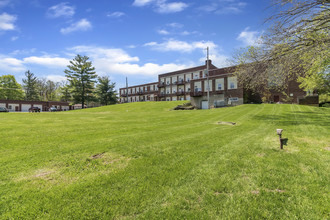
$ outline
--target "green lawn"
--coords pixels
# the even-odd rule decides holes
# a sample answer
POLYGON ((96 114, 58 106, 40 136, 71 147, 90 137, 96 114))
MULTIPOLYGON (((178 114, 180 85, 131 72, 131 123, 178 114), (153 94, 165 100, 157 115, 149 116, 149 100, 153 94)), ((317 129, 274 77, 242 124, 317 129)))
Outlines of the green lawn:
POLYGON ((181 102, 151 102, 147 103, 134 103, 66 112, 48 113, 0 113, 0 219, 136 219, 308 219, 330 219, 330 109, 295 105, 244 105, 235 107, 209 110, 179 111, 169 110, 181 102), (279 141, 276 132, 277 127, 284 129, 283 136, 289 138, 288 144, 283 151, 279 149, 279 141), (236 122, 236 125, 218 124, 220 122, 236 122))

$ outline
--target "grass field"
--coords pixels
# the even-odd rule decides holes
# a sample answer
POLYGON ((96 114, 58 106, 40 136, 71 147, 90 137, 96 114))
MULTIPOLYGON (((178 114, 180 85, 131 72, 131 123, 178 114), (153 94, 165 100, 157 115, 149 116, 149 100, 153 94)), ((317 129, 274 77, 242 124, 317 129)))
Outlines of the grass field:
POLYGON ((47 113, 16 113, 0 114, 0 219, 158 219, 330 219, 330 109, 293 105, 244 105, 235 107, 209 110, 179 111, 169 110, 181 102, 150 102, 148 103, 134 103, 67 112, 47 113), (276 132, 277 127, 284 129, 283 136, 289 139, 288 144, 283 151, 279 149, 279 141, 276 132), (236 122, 236 126, 219 122, 236 122))

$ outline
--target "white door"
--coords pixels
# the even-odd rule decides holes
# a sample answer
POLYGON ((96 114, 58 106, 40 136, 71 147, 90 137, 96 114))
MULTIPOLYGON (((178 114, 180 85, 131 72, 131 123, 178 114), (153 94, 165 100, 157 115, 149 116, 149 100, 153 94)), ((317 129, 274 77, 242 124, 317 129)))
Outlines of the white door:
POLYGON ((30 107, 31 109, 31 105, 29 104, 23 104, 21 106, 22 108, 22 112, 28 112, 29 110, 30 107))
POLYGON ((41 112, 42 110, 42 105, 34 105, 34 107, 36 107, 40 108, 41 112))
POLYGON ((208 109, 208 101, 202 101, 202 109, 208 109))

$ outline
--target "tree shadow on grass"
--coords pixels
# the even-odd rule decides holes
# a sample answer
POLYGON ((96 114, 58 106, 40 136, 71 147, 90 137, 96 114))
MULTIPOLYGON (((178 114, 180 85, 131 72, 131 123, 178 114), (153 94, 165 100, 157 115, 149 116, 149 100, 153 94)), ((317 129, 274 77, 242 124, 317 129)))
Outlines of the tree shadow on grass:
POLYGON ((308 125, 321 126, 330 127, 330 116, 329 114, 325 114, 318 112, 305 112, 296 111, 288 113, 279 115, 269 115, 265 114, 261 115, 257 115, 253 116, 253 119, 263 121, 263 122, 267 121, 275 124, 284 126, 297 125, 308 125))

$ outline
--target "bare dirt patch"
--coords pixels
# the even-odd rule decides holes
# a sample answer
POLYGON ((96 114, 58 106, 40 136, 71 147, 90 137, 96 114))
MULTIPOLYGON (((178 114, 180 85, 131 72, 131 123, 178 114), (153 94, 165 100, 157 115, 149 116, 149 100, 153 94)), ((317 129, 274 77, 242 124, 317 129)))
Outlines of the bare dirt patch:
POLYGON ((103 152, 98 154, 92 155, 90 159, 95 159, 102 158, 105 153, 106 152, 103 152))
POLYGON ((256 194, 256 195, 260 193, 259 190, 255 190, 251 191, 252 194, 256 194))
POLYGON ((218 124, 227 125, 236 125, 236 122, 227 122, 219 121, 218 124))
POLYGON ((47 176, 53 173, 53 171, 43 171, 45 172, 41 172, 34 175, 33 177, 38 178, 46 177, 47 176))

